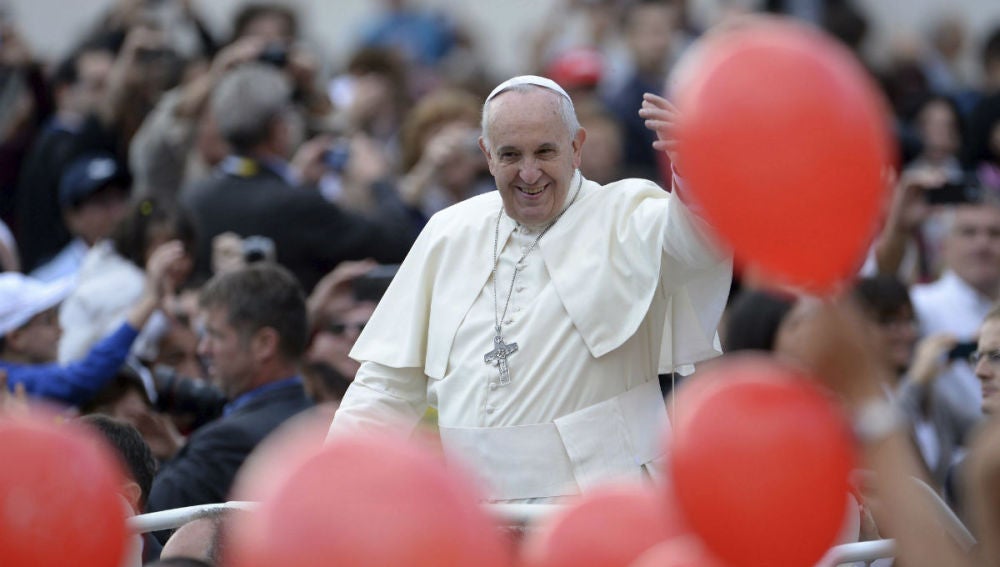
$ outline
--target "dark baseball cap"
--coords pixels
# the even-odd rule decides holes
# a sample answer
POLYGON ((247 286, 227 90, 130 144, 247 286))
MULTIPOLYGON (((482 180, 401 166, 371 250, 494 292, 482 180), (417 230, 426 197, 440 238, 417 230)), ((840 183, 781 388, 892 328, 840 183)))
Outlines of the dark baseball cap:
POLYGON ((71 162, 62 175, 59 187, 59 204, 63 209, 77 206, 88 197, 101 189, 111 185, 116 185, 127 191, 131 185, 131 177, 125 166, 112 154, 105 152, 86 154, 71 162))

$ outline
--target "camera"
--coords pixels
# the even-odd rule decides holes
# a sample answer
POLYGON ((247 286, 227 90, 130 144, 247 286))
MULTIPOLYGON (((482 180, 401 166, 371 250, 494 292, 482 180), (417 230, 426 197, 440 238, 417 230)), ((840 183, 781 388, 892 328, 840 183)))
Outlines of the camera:
POLYGON ((967 360, 972 353, 976 351, 977 347, 977 343, 973 341, 971 342, 958 342, 948 353, 948 361, 957 360, 967 360))
POLYGON ((927 188, 923 193, 925 199, 928 204, 938 204, 949 205, 971 203, 980 203, 983 199, 983 191, 977 176, 973 173, 969 172, 954 180, 950 180, 941 186, 927 188))
POLYGON ((214 386, 202 380, 179 375, 173 367, 158 364, 152 371, 153 381, 157 393, 156 410, 176 415, 195 415, 196 425, 201 425, 220 416, 227 399, 224 393, 214 386))
POLYGON ((276 249, 274 241, 270 238, 263 236, 255 235, 243 238, 243 253, 244 261, 248 264, 260 262, 272 262, 276 261, 276 249))
POLYGON ((399 268, 399 265, 378 265, 368 272, 356 278, 352 282, 352 290, 355 299, 359 301, 372 301, 377 303, 382 298, 399 268))
POLYGON ((258 61, 281 69, 287 66, 289 57, 288 49, 283 43, 271 43, 264 48, 258 57, 258 61))

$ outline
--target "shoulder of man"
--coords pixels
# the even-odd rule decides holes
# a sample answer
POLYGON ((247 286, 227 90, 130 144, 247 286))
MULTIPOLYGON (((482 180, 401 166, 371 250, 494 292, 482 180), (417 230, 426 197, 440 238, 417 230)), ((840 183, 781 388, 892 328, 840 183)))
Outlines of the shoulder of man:
POLYGON ((237 454, 247 454, 265 437, 285 420, 310 406, 307 398, 303 396, 282 396, 262 404, 257 404, 206 424, 193 433, 183 450, 212 453, 219 451, 228 451, 237 454))

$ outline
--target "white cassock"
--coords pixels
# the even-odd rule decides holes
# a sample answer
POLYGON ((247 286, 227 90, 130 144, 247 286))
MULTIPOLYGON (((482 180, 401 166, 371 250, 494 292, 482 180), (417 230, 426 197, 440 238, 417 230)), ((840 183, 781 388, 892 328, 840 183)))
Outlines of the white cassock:
POLYGON ((502 211, 501 197, 496 191, 467 200, 435 214, 419 237, 350 355, 363 364, 334 418, 330 434, 399 424, 408 432, 430 405, 437 408, 442 443, 449 457, 462 461, 485 483, 490 500, 536 499, 575 494, 613 478, 639 478, 662 453, 661 437, 668 423, 656 376, 719 355, 716 329, 730 288, 731 264, 706 237, 703 223, 675 197, 649 181, 632 179, 601 186, 576 174, 569 187, 570 206, 524 259, 512 287, 513 268, 539 233, 518 225, 502 211), (519 346, 508 358, 510 384, 499 385, 499 368, 483 360, 494 345, 495 316, 511 295, 502 327, 504 340, 519 346), (492 274, 498 213, 499 221, 496 312, 492 274))

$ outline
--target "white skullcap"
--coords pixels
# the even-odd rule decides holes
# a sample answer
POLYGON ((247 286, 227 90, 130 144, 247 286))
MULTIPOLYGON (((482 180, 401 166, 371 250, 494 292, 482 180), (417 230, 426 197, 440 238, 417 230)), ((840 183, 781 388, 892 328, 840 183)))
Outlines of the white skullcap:
POLYGON ((486 99, 487 104, 492 99, 501 93, 517 85, 528 84, 534 85, 548 89, 559 94, 572 102, 571 98, 566 91, 555 82, 548 78, 532 75, 521 75, 507 80, 496 87, 489 95, 486 99))

